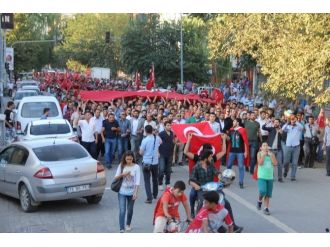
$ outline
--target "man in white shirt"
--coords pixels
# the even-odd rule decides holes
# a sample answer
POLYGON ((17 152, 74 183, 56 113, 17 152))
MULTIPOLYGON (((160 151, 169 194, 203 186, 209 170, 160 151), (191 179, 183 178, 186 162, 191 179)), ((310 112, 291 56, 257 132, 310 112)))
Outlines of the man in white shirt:
POLYGON ((95 125, 95 128, 97 137, 96 150, 95 157, 98 158, 100 153, 103 158, 105 152, 104 145, 105 144, 101 141, 102 139, 101 135, 102 127, 104 119, 101 115, 100 109, 99 111, 98 108, 95 112, 95 116, 91 118, 91 121, 93 121, 95 125))
POLYGON ((81 129, 82 134, 82 138, 81 145, 85 147, 85 148, 95 160, 96 158, 96 143, 101 140, 96 139, 98 138, 95 124, 93 120, 92 119, 92 114, 89 112, 85 112, 85 118, 84 120, 80 120, 78 121, 78 125, 81 129))
POLYGON ((221 132, 221 128, 219 123, 215 121, 216 119, 216 114, 214 113, 210 113, 210 121, 208 122, 215 133, 219 133, 221 132))
MULTIPOLYGON (((260 114, 260 116, 257 120, 257 122, 261 125, 259 126, 264 126, 267 122, 266 117, 266 113, 265 111, 261 111, 260 114)), ((268 131, 264 130, 261 129, 262 143, 267 142, 268 136, 269 135, 268 131)))
MULTIPOLYGON (((153 130, 156 130, 157 129, 157 125, 155 121, 152 120, 152 116, 151 114, 147 114, 147 117, 145 123, 144 121, 144 129, 145 129, 146 126, 148 125, 152 126, 153 130)), ((147 135, 146 131, 144 130, 144 133, 143 136, 146 137, 147 135)))
POLYGON ((140 150, 138 150, 142 140, 143 131, 144 121, 145 121, 144 118, 139 118, 139 111, 134 109, 132 117, 130 121, 130 137, 131 151, 133 151, 135 155, 136 159, 139 155, 138 152, 140 150))

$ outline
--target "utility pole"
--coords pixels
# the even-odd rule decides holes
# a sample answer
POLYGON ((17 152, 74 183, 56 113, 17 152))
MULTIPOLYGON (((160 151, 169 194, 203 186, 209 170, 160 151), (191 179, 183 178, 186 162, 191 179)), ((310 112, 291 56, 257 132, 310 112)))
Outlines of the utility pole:
POLYGON ((4 44, 5 34, 4 36, 1 27, 0 30, 0 88, 1 106, 1 111, 3 114, 4 110, 4 103, 3 99, 4 95, 4 80, 5 72, 4 55, 5 57, 4 51, 5 45, 4 47, 5 42, 4 44))
POLYGON ((181 74, 180 79, 181 85, 183 85, 183 79, 184 81, 183 74, 183 32, 182 17, 182 13, 181 16, 181 21, 180 36, 180 45, 181 43, 180 48, 181 48, 180 51, 180 76, 181 74))

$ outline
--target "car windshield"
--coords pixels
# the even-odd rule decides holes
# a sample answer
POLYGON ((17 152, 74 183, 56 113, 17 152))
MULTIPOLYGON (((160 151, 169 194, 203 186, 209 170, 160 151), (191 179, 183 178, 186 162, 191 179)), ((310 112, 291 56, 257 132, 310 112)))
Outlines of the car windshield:
POLYGON ((30 130, 30 134, 39 136, 40 135, 46 135, 63 134, 69 134, 71 131, 69 125, 64 123, 62 124, 58 124, 48 123, 50 124, 35 125, 31 125, 30 130))
POLYGON ((18 94, 17 92, 14 98, 14 100, 20 100, 25 97, 31 96, 35 96, 38 94, 35 92, 19 92, 18 94))
MULTIPOLYGON (((88 153, 85 151, 83 147, 77 144, 64 144, 58 145, 54 144, 54 145, 35 148, 33 150, 37 157, 40 161, 49 162, 60 161, 64 161, 78 159, 84 158, 88 157, 88 153)), ((56 139, 54 142, 56 143, 56 139)))
POLYGON ((27 102, 23 104, 22 108, 22 112, 21 114, 23 118, 39 118, 42 116, 44 108, 49 108, 50 110, 48 117, 54 117, 59 116, 59 113, 56 104, 53 102, 27 102))

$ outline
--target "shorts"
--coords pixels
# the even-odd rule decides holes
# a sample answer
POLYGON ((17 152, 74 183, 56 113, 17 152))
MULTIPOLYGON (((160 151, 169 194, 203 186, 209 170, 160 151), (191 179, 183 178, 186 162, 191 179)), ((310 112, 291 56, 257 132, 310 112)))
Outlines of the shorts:
POLYGON ((271 198, 272 197, 273 185, 273 180, 259 179, 258 180, 258 184, 259 192, 260 196, 267 197, 271 198))

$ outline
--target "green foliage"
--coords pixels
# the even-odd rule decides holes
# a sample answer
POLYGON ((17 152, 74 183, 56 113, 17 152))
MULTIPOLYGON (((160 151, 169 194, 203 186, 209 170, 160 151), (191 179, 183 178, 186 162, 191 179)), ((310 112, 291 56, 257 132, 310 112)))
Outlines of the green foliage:
MULTIPOLYGON (((61 16, 60 14, 24 14, 18 13, 14 15, 14 29, 7 32, 7 46, 11 46, 16 41, 39 40, 54 39, 58 34, 58 29, 60 24, 61 16)), ((54 43, 26 43, 24 44, 14 44, 15 68, 16 71, 39 69, 44 65, 53 62, 53 51, 54 43)))
POLYGON ((324 88, 324 81, 330 79, 330 51, 330 38, 329 34, 330 24, 330 14, 220 14, 210 22, 209 41, 210 57, 215 58, 221 56, 236 55, 241 56, 245 54, 251 57, 249 64, 255 62, 262 65, 261 71, 268 79, 262 84, 262 89, 273 96, 286 98, 292 100, 302 97, 310 97, 315 102, 319 104, 325 104, 330 102, 330 88, 324 88))
POLYGON ((72 59, 90 67, 110 67, 115 74, 120 69, 121 65, 119 60, 120 54, 120 39, 123 31, 128 23, 130 16, 127 14, 76 14, 66 20, 66 27, 64 30, 64 40, 63 45, 56 48, 55 50, 58 64, 62 66, 66 64, 67 60, 72 59), (105 43, 105 32, 111 32, 111 40, 110 44, 105 43))
MULTIPOLYGON (((148 76, 150 65, 154 62, 156 80, 157 84, 162 83, 165 85, 175 83, 180 80, 180 48, 179 44, 180 40, 180 23, 170 22, 159 22, 159 16, 155 14, 151 14, 145 19, 138 18, 130 23, 122 38, 121 60, 127 73, 132 73, 139 71, 143 76, 148 76)), ((196 82, 204 82, 208 80, 207 72, 208 68, 207 39, 207 30, 203 21, 197 18, 190 17, 183 19, 183 36, 184 80, 192 80, 196 82)))

